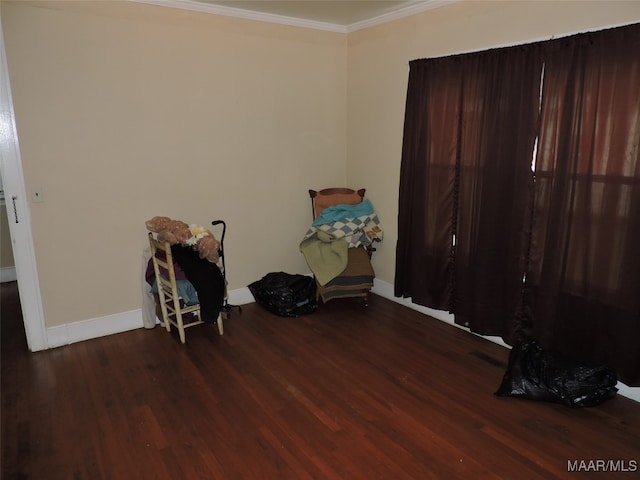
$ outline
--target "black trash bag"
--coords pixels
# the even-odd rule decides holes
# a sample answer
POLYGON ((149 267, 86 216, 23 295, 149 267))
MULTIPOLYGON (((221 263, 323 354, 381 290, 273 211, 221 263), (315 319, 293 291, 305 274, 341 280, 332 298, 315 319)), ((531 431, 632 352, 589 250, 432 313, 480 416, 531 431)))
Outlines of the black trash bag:
POLYGON ((572 407, 586 407, 599 405, 617 394, 617 373, 608 367, 585 365, 547 352, 534 340, 529 340, 513 347, 510 353, 508 366, 499 389, 494 393, 498 396, 507 396, 558 403, 572 407))
POLYGON ((273 272, 266 275, 261 279, 248 286, 257 303, 271 312, 284 317, 296 317, 314 312, 318 305, 316 299, 316 284, 313 277, 297 274, 290 274, 283 272, 273 272))

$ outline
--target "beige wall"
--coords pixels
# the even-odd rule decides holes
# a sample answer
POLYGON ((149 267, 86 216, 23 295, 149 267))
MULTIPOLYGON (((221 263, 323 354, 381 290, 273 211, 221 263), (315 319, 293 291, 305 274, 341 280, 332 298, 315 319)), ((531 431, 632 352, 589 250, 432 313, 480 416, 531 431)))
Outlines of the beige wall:
POLYGON ((385 240, 379 246, 374 258, 374 265, 377 277, 392 284, 395 273, 395 250, 397 238, 397 209, 402 137, 409 61, 420 58, 433 57, 548 39, 589 30, 595 30, 623 24, 640 22, 640 1, 470 1, 456 3, 372 28, 351 33, 348 37, 348 148, 347 180, 349 184, 366 186, 369 195, 385 227, 385 240))
POLYGON ((297 246, 312 220, 307 188, 344 184, 346 177, 346 37, 340 34, 230 18, 127 2, 2 2, 2 20, 27 192, 37 188, 43 192, 44 203, 30 203, 33 234, 46 326, 54 326, 139 309, 141 254, 147 241, 144 221, 157 214, 205 225, 217 217, 229 223, 225 245, 230 289, 243 287, 270 271, 309 272, 297 246))
POLYGON ((50 327, 140 308, 140 253, 146 242, 144 220, 156 214, 207 225, 213 218, 225 218, 229 227, 225 244, 231 289, 241 288, 270 271, 309 272, 297 246, 311 219, 306 189, 346 184, 353 187, 366 187, 387 232, 373 260, 379 279, 393 284, 395 255, 398 184, 408 60, 506 45, 640 20, 640 2, 463 2, 346 35, 230 18, 133 3, 95 2, 13 2, 2 0, 2 19, 27 191, 40 188, 46 201, 30 206, 46 324, 50 327))

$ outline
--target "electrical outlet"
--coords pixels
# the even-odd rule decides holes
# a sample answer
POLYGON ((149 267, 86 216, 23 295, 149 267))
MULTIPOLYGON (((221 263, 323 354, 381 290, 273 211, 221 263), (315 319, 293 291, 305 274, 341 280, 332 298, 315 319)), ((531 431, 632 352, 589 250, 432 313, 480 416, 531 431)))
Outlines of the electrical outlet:
POLYGON ((32 190, 32 195, 31 195, 33 203, 40 203, 44 202, 44 194, 42 189, 41 188, 37 188, 32 190))

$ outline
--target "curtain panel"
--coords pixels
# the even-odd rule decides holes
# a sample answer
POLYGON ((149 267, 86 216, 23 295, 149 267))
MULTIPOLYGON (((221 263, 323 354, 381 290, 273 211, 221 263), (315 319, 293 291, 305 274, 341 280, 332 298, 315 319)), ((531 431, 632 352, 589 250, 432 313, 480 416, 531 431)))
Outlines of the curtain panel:
POLYGON ((536 338, 548 347, 581 359, 605 363, 617 370, 621 379, 632 386, 640 383, 640 174, 638 162, 640 133, 640 24, 555 40, 470 54, 410 61, 401 168, 395 296, 410 297, 415 303, 452 312, 456 322, 480 334, 501 336, 510 345, 523 338, 536 338), (531 166, 536 146, 535 170, 531 166))
POLYGON ((415 303, 455 313, 455 321, 479 333, 516 337, 512 314, 520 304, 528 241, 533 181, 531 165, 538 122, 539 90, 542 62, 539 49, 495 49, 477 54, 412 61, 410 66, 401 170, 395 296, 411 297, 415 303))
POLYGON ((456 187, 458 148, 458 134, 462 101, 460 94, 462 65, 458 58, 445 58, 427 62, 414 61, 410 63, 409 81, 406 108, 399 194, 398 238, 396 257, 395 296, 411 297, 415 303, 437 309, 451 310, 453 298, 453 239, 455 224, 454 192, 456 187))
POLYGON ((545 44, 545 71, 542 92, 540 137, 535 173, 536 183, 535 218, 530 269, 526 277, 531 291, 533 318, 532 335, 548 347, 575 357, 614 366, 625 383, 640 385, 640 160, 640 24, 556 40, 545 44))

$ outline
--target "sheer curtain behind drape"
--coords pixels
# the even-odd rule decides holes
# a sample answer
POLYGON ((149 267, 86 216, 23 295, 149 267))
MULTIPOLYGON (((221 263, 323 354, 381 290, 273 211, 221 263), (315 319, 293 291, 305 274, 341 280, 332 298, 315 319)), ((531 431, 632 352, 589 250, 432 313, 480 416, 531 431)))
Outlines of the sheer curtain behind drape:
POLYGON ((534 318, 532 335, 548 347, 574 356, 615 367, 622 382, 640 385, 640 52, 640 24, 552 41, 546 45, 541 127, 536 169, 536 204, 531 267, 527 280, 532 292, 534 318))

